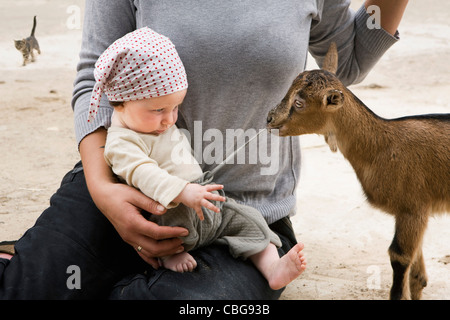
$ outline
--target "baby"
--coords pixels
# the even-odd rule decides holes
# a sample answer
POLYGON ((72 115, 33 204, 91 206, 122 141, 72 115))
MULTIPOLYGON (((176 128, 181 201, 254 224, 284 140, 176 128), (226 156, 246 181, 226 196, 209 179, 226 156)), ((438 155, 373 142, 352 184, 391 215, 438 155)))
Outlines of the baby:
MULTIPOLYGON (((280 258, 277 249, 281 244, 279 237, 270 229, 259 211, 251 207, 240 204, 223 194, 223 186, 211 183, 212 177, 204 174, 192 154, 190 144, 175 124, 178 117, 178 110, 185 97, 188 85, 184 67, 174 46, 169 39, 146 27, 128 34, 114 42, 99 58, 95 66, 96 83, 93 91, 88 121, 94 121, 101 96, 104 92, 114 109, 105 147, 105 159, 115 173, 128 184, 136 188, 169 209, 164 215, 152 215, 148 218, 159 225, 180 226, 189 229, 189 235, 183 238, 185 252, 160 258, 163 267, 179 272, 195 270, 196 261, 187 251, 213 243, 227 244, 233 257, 249 258, 266 278, 271 288, 275 290, 285 286, 300 275, 306 269, 306 260, 303 254, 303 244, 297 244, 284 256, 280 258), (177 148, 176 159, 172 151, 177 148)), ((142 247, 135 248, 140 251, 142 247)))

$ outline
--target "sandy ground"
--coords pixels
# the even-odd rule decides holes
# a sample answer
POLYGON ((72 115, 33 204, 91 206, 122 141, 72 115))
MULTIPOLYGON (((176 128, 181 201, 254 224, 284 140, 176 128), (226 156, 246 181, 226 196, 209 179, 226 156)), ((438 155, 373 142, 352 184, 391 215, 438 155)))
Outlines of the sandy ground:
MULTIPOLYGON (((63 175, 78 161, 79 157, 74 137, 72 115, 70 104, 72 87, 81 39, 80 21, 84 2, 79 0, 1 0, 0 5, 0 108, 2 115, 0 125, 0 240, 15 239, 21 236, 47 206, 50 197, 57 188, 63 175), (37 36, 42 52, 35 63, 22 67, 21 54, 13 47, 13 41, 29 35, 33 14, 38 16, 37 36)), ((366 203, 352 169, 340 153, 331 153, 321 137, 315 136, 301 136, 304 162, 298 196, 298 213, 293 219, 297 238, 304 243, 309 267, 302 276, 287 287, 281 299, 387 299, 392 276, 387 250, 393 235, 394 223, 392 217, 372 208, 366 203)), ((355 94, 378 114, 388 118, 412 114, 450 112, 449 94, 450 90, 450 3, 445 0, 411 1, 400 28, 402 40, 387 53, 363 83, 351 87, 355 94)), ((450 220, 448 216, 432 218, 425 238, 424 249, 430 284, 424 291, 423 299, 450 299, 450 220)), ((351 3, 356 9, 361 4, 360 0, 351 3)))

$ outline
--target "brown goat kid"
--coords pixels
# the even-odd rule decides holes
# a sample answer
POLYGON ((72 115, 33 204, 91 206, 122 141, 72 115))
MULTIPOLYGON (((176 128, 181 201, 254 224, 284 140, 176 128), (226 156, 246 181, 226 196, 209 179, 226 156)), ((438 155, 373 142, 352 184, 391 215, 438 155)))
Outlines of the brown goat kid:
POLYGON ((395 234, 389 249, 389 253, 393 270, 393 282, 390 293, 390 299, 420 299, 423 288, 428 284, 422 252, 422 241, 429 217, 434 213, 450 212, 450 114, 439 114, 412 116, 389 120, 379 117, 369 109, 349 90, 342 84, 334 74, 337 67, 337 50, 333 43, 325 59, 323 70, 304 71, 294 81, 287 94, 279 105, 268 113, 268 129, 279 129, 279 136, 290 136, 315 133, 324 135, 332 151, 339 149, 353 167, 368 200, 374 206, 395 216, 395 234))

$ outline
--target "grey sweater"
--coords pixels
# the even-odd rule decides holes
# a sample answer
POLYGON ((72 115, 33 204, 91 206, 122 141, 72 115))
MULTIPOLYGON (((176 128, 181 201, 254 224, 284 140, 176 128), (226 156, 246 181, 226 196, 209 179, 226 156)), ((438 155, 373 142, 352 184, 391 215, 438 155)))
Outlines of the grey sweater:
MULTIPOLYGON (((87 122, 89 101, 94 82, 93 68, 97 58, 113 41, 138 28, 147 26, 170 38, 175 45, 186 69, 189 85, 188 93, 180 110, 177 126, 187 129, 196 156, 204 171, 211 170, 228 155, 261 129, 265 128, 267 113, 282 99, 293 80, 305 67, 308 50, 320 65, 331 41, 337 42, 339 54, 338 76, 347 85, 361 81, 382 55, 397 39, 381 29, 369 29, 366 24, 368 16, 363 7, 356 13, 349 9, 349 1, 341 0, 239 0, 182 0, 147 1, 143 0, 86 0, 82 47, 74 87, 72 104, 74 112, 76 136, 79 142, 88 134, 100 127, 109 128, 112 111, 104 95, 95 122, 87 122)), ((298 137, 280 138, 263 133, 236 156, 229 159, 226 165, 215 173, 215 183, 224 184, 226 194, 230 197, 259 209, 269 224, 294 212, 301 157, 298 137)))

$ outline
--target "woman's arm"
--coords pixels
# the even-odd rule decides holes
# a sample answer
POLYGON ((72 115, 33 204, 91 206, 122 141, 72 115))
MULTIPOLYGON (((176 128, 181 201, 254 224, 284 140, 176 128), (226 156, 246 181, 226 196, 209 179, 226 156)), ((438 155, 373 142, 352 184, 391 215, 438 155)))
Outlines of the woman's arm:
POLYGON ((337 75, 345 85, 349 85, 362 81, 368 73, 390 47, 398 41, 398 37, 394 36, 407 2, 406 0, 368 0, 355 12, 349 8, 350 0, 323 0, 318 8, 317 14, 313 18, 310 36, 309 50, 320 66, 331 42, 335 42, 338 48, 339 60, 337 75), (379 6, 381 14, 381 28, 371 28, 368 22, 371 12, 367 13, 367 7, 373 4, 379 6))
POLYGON ((401 20, 404 12, 408 3, 408 0, 366 0, 365 3, 366 10, 369 6, 374 5, 378 6, 380 10, 380 24, 382 28, 392 35, 395 35, 401 20))
POLYGON ((126 34, 135 30, 136 28, 135 8, 132 0, 111 1, 105 0, 86 0, 85 5, 85 15, 83 25, 83 30, 81 47, 79 55, 80 57, 77 67, 77 73, 74 81, 74 85, 72 101, 72 106, 74 113, 74 118, 76 139, 78 143, 87 135, 102 127, 108 128, 111 122, 112 108, 104 94, 100 102, 100 107, 94 121, 87 122, 89 112, 90 100, 95 82, 94 71, 96 62, 99 57, 113 42, 126 34))
POLYGON ((83 37, 76 77, 74 83, 72 106, 74 110, 75 130, 89 192, 96 205, 112 224, 124 241, 135 247, 141 246, 143 248, 139 253, 144 260, 157 269, 158 265, 156 257, 175 253, 183 249, 180 240, 176 238, 187 234, 187 230, 183 228, 160 227, 153 223, 146 220, 140 213, 141 209, 145 210, 154 214, 162 214, 157 209, 157 203, 147 197, 135 189, 124 184, 117 183, 111 170, 105 161, 103 155, 107 132, 105 128, 109 126, 112 112, 106 97, 102 98, 100 109, 95 121, 87 122, 91 94, 95 81, 93 70, 97 59, 106 48, 117 39, 136 28, 135 8, 133 0, 110 1, 106 0, 87 0, 85 4, 85 14, 83 26, 83 37))
POLYGON ((140 213, 141 209, 154 214, 163 214, 166 210, 156 202, 147 197, 134 188, 117 182, 111 170, 104 160, 103 153, 107 133, 105 129, 101 128, 87 136, 80 142, 80 152, 88 188, 91 195, 96 205, 112 224, 123 239, 135 248, 141 246, 140 257, 155 268, 159 267, 156 257, 168 255, 183 251, 182 241, 178 237, 187 236, 187 230, 183 228, 159 226, 145 219, 140 213))

